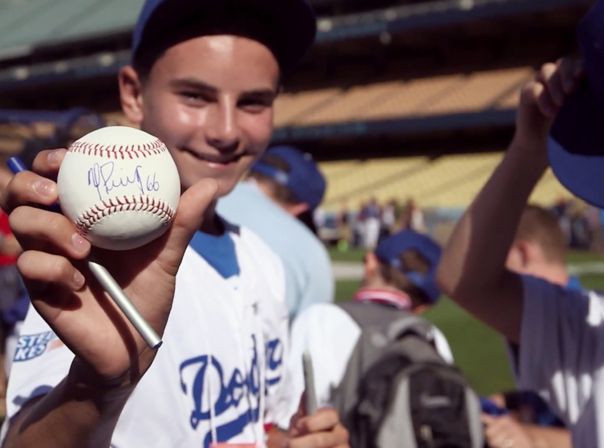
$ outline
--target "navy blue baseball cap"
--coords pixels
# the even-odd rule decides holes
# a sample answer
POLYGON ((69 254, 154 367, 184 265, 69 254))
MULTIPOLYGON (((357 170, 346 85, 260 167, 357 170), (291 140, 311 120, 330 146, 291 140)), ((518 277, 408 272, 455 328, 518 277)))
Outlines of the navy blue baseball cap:
POLYGON ((599 0, 588 12, 579 24, 577 32, 586 76, 580 83, 576 91, 569 95, 554 122, 548 140, 548 154, 551 167, 559 181, 574 194, 584 200, 600 208, 604 207, 604 28, 604 0, 599 0))
POLYGON ((440 291, 436 282, 436 272, 442 251, 440 245, 428 236, 417 232, 413 230, 407 229, 398 232, 382 240, 378 245, 375 251, 375 255, 381 262, 396 268, 402 272, 414 286, 421 290, 432 304, 436 303, 440 296, 440 291), (414 271, 403 265, 402 254, 410 250, 416 250, 428 263, 429 267, 428 272, 422 273, 414 271))
POLYGON ((321 202, 325 193, 326 187, 326 181, 318 166, 311 155, 291 146, 276 146, 267 150, 263 156, 250 168, 250 172, 255 172, 271 178, 279 184, 287 188, 297 200, 308 205, 311 210, 314 210, 321 202), (273 158, 277 158, 283 161, 289 168, 288 172, 272 165, 270 161, 273 158))
POLYGON ((316 16, 307 0, 146 0, 134 29, 132 39, 132 61, 136 62, 142 55, 151 52, 155 57, 171 46, 190 37, 215 34, 230 34, 248 36, 263 43, 272 51, 284 72, 290 71, 302 58, 314 42, 316 31, 316 16))

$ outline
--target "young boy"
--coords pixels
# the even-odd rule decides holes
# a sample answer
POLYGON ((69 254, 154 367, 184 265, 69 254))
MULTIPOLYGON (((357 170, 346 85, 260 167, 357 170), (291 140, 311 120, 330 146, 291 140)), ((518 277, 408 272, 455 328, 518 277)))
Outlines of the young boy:
MULTIPOLYGON (((229 443, 256 447, 264 443, 264 426, 281 417, 279 388, 282 382, 287 325, 281 265, 255 235, 224 222, 215 212, 216 199, 228 193, 251 164, 263 153, 272 134, 273 104, 282 75, 293 67, 313 41, 316 20, 305 0, 226 0, 218 2, 167 0, 148 0, 143 7, 133 38, 133 64, 122 69, 119 78, 122 107, 128 119, 164 141, 179 168, 183 193, 173 224, 164 236, 141 248, 121 253, 92 249, 63 215, 39 208, 57 201, 55 178, 65 150, 43 151, 34 161, 32 171, 17 174, 2 197, 1 206, 10 213, 11 226, 25 250, 18 263, 36 311, 30 312, 22 330, 9 386, 9 423, 4 446, 109 447, 225 446, 229 443), (138 309, 165 341, 159 351, 150 350, 96 283, 83 262, 91 254, 112 273, 138 309)), ((347 435, 333 410, 326 409, 293 422, 288 446, 345 446, 347 435)))
MULTIPOLYGON (((555 215, 549 211, 535 205, 530 205, 525 208, 520 217, 516 233, 507 256, 506 267, 515 273, 537 277, 558 285, 576 289, 580 288, 578 279, 569 275, 566 264, 567 246, 566 240, 555 215)), ((511 390, 495 398, 499 403, 512 412, 501 416, 484 416, 485 434, 491 446, 497 447, 504 441, 515 446, 547 446, 562 448, 571 446, 569 431, 562 427, 558 418, 535 392, 523 390, 511 390)), ((519 346, 510 342, 509 347, 510 359, 514 373, 518 377, 518 360, 519 346)))
MULTIPOLYGON (((578 448, 604 446, 603 405, 603 373, 604 354, 602 350, 604 302, 600 294, 564 287, 536 277, 518 274, 506 268, 506 259, 522 213, 531 192, 548 165, 547 139, 554 119, 568 104, 572 113, 564 118, 577 120, 569 131, 576 134, 570 143, 584 145, 576 158, 567 154, 565 182, 571 185, 583 184, 592 195, 600 198, 599 206, 603 206, 600 164, 595 162, 602 158, 601 134, 602 116, 597 112, 604 102, 602 90, 604 56, 601 43, 603 38, 604 2, 598 1, 578 30, 587 55, 594 57, 586 67, 592 92, 582 86, 576 90, 582 67, 575 62, 567 59, 544 65, 536 76, 522 90, 514 138, 503 160, 459 222, 445 251, 439 267, 438 278, 444 292, 479 318, 520 346, 519 375, 521 388, 540 391, 571 430, 574 446, 578 448), (578 99, 595 105, 592 110, 578 107, 578 99), (582 170, 577 170, 576 160, 585 158, 582 170), (575 132, 586 125, 592 127, 591 132, 575 132)), ((509 440, 501 440, 501 446, 512 446, 509 440)), ((552 156, 561 156, 553 146, 552 156)))

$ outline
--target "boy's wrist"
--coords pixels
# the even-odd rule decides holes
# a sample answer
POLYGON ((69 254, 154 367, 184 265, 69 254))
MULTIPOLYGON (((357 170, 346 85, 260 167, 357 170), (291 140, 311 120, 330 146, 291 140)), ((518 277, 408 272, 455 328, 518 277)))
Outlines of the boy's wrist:
POLYGON ((101 408, 109 404, 114 403, 118 404, 125 403, 134 390, 136 384, 131 381, 129 370, 118 377, 109 380, 101 377, 89 366, 83 361, 76 357, 72 363, 71 367, 67 376, 66 384, 70 392, 76 400, 89 400, 94 402, 101 408))

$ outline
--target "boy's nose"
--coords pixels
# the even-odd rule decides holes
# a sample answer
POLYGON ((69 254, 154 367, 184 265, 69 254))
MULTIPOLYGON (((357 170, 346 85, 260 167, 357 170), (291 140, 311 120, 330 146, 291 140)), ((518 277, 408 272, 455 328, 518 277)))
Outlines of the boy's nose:
POLYGON ((224 150, 236 149, 239 144, 240 138, 239 128, 237 123, 235 107, 228 105, 217 105, 217 107, 212 111, 208 120, 206 136, 209 144, 219 149, 224 150))

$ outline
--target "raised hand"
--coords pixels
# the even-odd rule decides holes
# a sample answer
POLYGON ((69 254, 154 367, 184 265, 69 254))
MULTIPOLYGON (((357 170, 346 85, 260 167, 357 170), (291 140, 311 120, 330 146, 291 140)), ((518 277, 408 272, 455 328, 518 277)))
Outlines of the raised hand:
POLYGON ((583 74, 581 62, 570 58, 563 58, 554 63, 547 63, 542 66, 533 79, 526 84, 521 91, 516 123, 516 130, 514 138, 515 143, 519 144, 524 148, 534 148, 541 156, 545 157, 545 151, 546 141, 549 130, 556 115, 562 106, 566 98, 576 87, 583 74))

